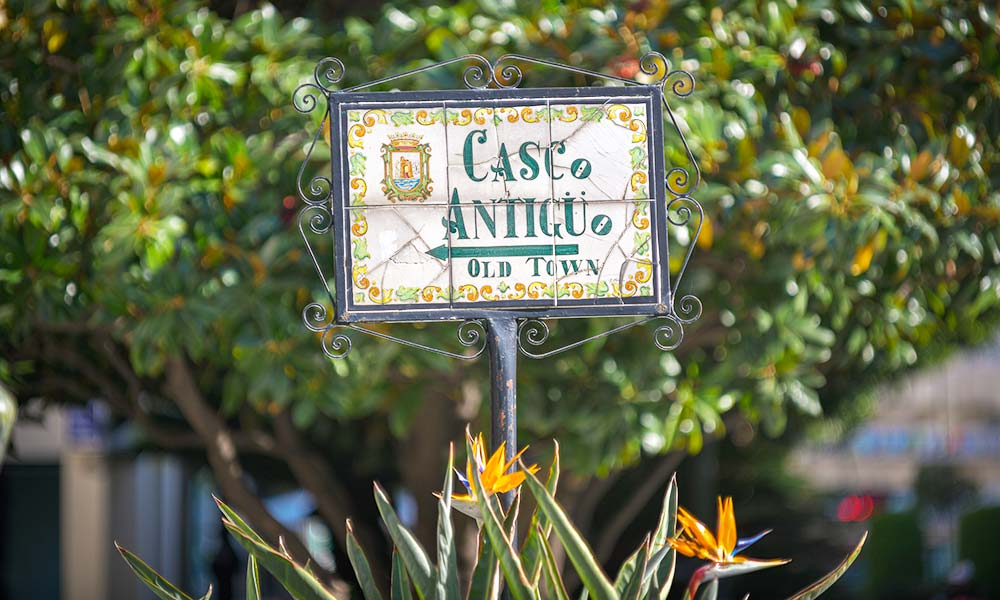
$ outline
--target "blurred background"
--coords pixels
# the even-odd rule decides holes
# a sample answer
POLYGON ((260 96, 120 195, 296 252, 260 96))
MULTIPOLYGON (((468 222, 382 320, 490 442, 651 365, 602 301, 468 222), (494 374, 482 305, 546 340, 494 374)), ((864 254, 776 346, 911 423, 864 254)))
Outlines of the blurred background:
MULTIPOLYGON (((0 599, 72 600, 149 598, 115 553, 116 539, 193 594, 215 585, 215 599, 241 598, 244 556, 224 534, 210 494, 221 495, 272 541, 283 535, 289 550, 347 588, 353 584, 342 542, 348 515, 377 572, 385 573, 390 552, 371 497, 371 480, 381 481, 421 538, 434 539, 435 491, 450 441, 460 440, 465 424, 488 430, 487 361, 464 364, 376 340, 356 339, 349 359, 331 362, 299 319, 303 307, 322 295, 299 236, 296 173, 323 111, 299 115, 290 94, 327 54, 344 60, 344 87, 468 53, 522 53, 643 81, 637 58, 653 49, 696 77, 690 97, 668 96, 705 179, 694 193, 706 210, 706 227, 697 239, 677 239, 696 248, 685 282, 706 309, 675 353, 659 353, 648 330, 634 329, 544 361, 520 360, 518 434, 535 462, 546 463, 558 438, 565 468, 558 496, 608 569, 613 572, 655 521, 667 482, 676 470, 683 505, 712 525, 717 494, 733 496, 740 535, 775 529, 750 555, 793 558, 788 566, 721 582, 720 598, 784 597, 831 569, 865 529, 872 533, 858 563, 826 598, 1000 598, 1000 350, 1000 171, 1000 24, 995 3, 911 1, 554 2, 463 0, 457 2, 39 1, 0 1, 0 379, 19 409, 10 451, 0 475, 0 599)), ((436 346, 460 347, 451 327, 392 325, 391 333, 436 346)), ((400 81, 407 90, 461 88, 461 66, 400 81)), ((579 339, 611 327, 614 320, 558 322, 552 343, 579 339)), ((530 67, 524 87, 588 85, 585 78, 530 67)), ((667 166, 689 167, 676 139, 667 138, 667 166)), ((474 555, 475 526, 461 521, 465 565, 474 555)), ((681 558, 678 577, 685 582, 698 563, 681 558)))

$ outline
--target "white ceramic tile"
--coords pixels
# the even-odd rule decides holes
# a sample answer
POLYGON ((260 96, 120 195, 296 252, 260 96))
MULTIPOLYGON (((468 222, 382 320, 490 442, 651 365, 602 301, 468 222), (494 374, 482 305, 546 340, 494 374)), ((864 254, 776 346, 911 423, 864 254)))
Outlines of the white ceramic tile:
POLYGON ((549 174, 545 167, 545 156, 549 143, 549 125, 544 119, 545 104, 510 105, 492 108, 449 103, 447 128, 450 195, 457 187, 461 201, 507 198, 533 198, 539 201, 551 197, 552 189, 549 174))
POLYGON ((646 199, 650 197, 648 143, 646 105, 637 103, 619 104, 607 103, 600 104, 551 104, 550 109, 554 154, 553 185, 556 198, 584 198, 590 201, 633 199, 646 199))
POLYGON ((406 205, 357 208, 346 211, 350 234, 351 269, 354 288, 353 301, 360 305, 408 304, 449 304, 450 277, 446 251, 449 241, 443 221, 449 209, 445 206, 418 206, 406 205))
POLYGON ((456 303, 511 301, 515 300, 534 306, 549 306, 555 303, 553 288, 554 272, 551 267, 555 252, 566 252, 558 246, 553 246, 555 225, 551 202, 512 201, 487 202, 472 206, 464 204, 452 207, 451 220, 453 224, 451 236, 452 276, 456 303))
POLYGON ((345 160, 350 175, 348 206, 369 206, 402 204, 425 205, 446 203, 448 199, 446 141, 443 105, 425 105, 408 108, 370 110, 347 108, 347 144, 345 160))
POLYGON ((580 247, 579 255, 561 258, 557 263, 557 286, 559 302, 589 298, 653 298, 654 246, 655 241, 651 226, 650 212, 653 208, 650 201, 628 201, 582 202, 576 200, 555 206, 557 219, 567 237, 580 247))

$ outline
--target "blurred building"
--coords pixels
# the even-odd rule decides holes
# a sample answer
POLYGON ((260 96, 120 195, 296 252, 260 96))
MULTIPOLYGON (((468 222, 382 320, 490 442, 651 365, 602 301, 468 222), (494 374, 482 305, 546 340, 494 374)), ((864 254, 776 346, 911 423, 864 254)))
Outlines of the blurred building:
POLYGON ((843 440, 829 444, 810 444, 800 447, 793 453, 791 467, 818 489, 831 492, 861 490, 877 495, 892 497, 911 493, 918 473, 923 466, 944 463, 954 465, 963 476, 974 482, 984 500, 1000 501, 1000 344, 988 348, 959 353, 941 366, 923 371, 878 391, 874 416, 843 440))
MULTIPOLYGON (((21 414, 12 435, 11 452, 0 473, 0 600, 155 600, 155 596, 131 572, 114 547, 116 541, 131 550, 170 581, 199 595, 214 581, 216 598, 243 598, 245 553, 223 530, 212 495, 215 490, 210 472, 200 458, 142 450, 136 430, 127 422, 114 426, 104 403, 94 401, 83 407, 47 406, 33 418, 21 414), (226 573, 227 585, 219 585, 220 573, 226 573)), ((301 535, 317 562, 326 569, 334 569, 330 531, 314 516, 315 504, 306 491, 286 490, 262 498, 273 517, 301 535)), ((264 592, 273 592, 278 586, 267 576, 261 582, 264 592)))
POLYGON ((134 577, 128 576, 127 568, 113 547, 116 539, 148 560, 164 575, 181 580, 186 571, 183 520, 188 474, 179 459, 160 454, 116 454, 109 428, 110 417, 102 404, 96 402, 81 408, 48 408, 36 419, 19 419, 12 435, 12 454, 0 473, 0 598, 43 600, 104 600, 108 598, 154 598, 134 577))
POLYGON ((1000 505, 1000 344, 959 353, 939 366, 916 373, 893 385, 877 389, 874 415, 838 442, 809 442, 792 451, 789 468, 831 499, 830 509, 840 521, 865 521, 881 513, 915 511, 919 516, 927 576, 931 580, 942 581, 957 561, 958 524, 963 514, 979 506, 1000 505))

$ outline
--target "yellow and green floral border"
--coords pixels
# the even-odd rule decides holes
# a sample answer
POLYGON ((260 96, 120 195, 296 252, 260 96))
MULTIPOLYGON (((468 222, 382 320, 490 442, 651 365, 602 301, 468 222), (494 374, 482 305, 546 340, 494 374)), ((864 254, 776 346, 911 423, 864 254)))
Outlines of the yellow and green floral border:
POLYGON ((392 123, 395 127, 436 125, 442 123, 457 126, 526 122, 598 122, 607 119, 633 132, 629 153, 631 166, 630 187, 636 198, 631 220, 635 230, 631 255, 637 268, 623 280, 611 278, 591 283, 567 282, 558 283, 522 282, 477 285, 408 287, 382 288, 368 277, 368 224, 364 210, 351 210, 350 238, 354 303, 371 305, 495 301, 553 298, 579 299, 590 298, 624 298, 653 295, 651 282, 653 270, 649 207, 652 201, 648 194, 649 164, 647 130, 643 112, 634 111, 624 104, 551 104, 541 109, 530 106, 514 106, 463 108, 432 107, 391 110, 379 109, 347 111, 347 153, 350 193, 348 207, 366 207, 367 186, 365 179, 367 158, 362 151, 365 137, 376 125, 392 123))

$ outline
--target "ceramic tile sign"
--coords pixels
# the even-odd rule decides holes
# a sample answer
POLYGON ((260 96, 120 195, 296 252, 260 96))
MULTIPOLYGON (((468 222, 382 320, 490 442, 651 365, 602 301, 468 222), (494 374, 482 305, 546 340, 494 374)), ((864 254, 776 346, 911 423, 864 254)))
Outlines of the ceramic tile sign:
POLYGON ((666 257, 660 93, 656 87, 401 93, 331 94, 334 181, 340 184, 333 204, 337 215, 338 314, 341 321, 471 318, 501 309, 536 316, 652 314, 663 310, 666 257))

